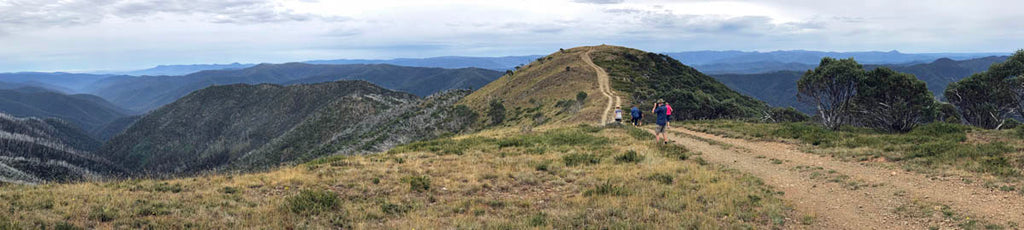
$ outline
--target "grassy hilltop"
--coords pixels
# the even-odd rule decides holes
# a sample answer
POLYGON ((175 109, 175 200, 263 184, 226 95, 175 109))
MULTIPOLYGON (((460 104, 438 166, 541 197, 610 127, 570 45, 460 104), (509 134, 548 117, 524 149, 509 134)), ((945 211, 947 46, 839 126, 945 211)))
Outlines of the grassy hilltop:
POLYGON ((791 209, 757 178, 704 163, 699 154, 682 147, 654 145, 650 134, 637 129, 603 128, 583 125, 552 128, 543 132, 524 134, 513 128, 488 130, 475 134, 414 143, 384 153, 361 156, 323 158, 306 164, 263 173, 235 175, 213 175, 167 180, 133 180, 33 186, 6 185, 0 189, 0 209, 6 212, 0 218, 0 227, 32 228, 62 226, 93 228, 360 228, 490 228, 511 229, 534 228, 652 228, 663 227, 686 228, 764 228, 796 225, 791 209))

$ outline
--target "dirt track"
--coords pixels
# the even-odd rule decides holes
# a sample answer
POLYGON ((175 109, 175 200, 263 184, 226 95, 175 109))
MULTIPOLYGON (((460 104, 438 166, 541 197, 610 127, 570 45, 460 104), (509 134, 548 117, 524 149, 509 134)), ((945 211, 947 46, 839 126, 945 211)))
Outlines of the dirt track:
POLYGON ((760 142, 722 137, 680 128, 670 128, 669 139, 703 155, 699 156, 712 163, 746 172, 763 179, 765 183, 784 193, 783 198, 791 202, 801 215, 814 217, 809 225, 788 225, 795 228, 824 229, 926 229, 930 227, 955 228, 967 220, 943 217, 948 209, 954 214, 1005 226, 1010 222, 1024 225, 1024 197, 1015 193, 982 188, 981 183, 968 184, 961 181, 934 180, 920 174, 885 168, 881 166, 842 161, 797 150, 795 145, 776 142, 760 142), (900 209, 910 207, 914 200, 935 211, 930 215, 909 215, 900 209), (826 178, 830 175, 834 178, 844 175, 849 177, 832 181, 826 178), (947 209, 942 209, 940 205, 949 205, 947 209))
POLYGON ((615 95, 614 91, 610 87, 610 77, 604 69, 596 65, 591 59, 590 54, 594 49, 592 48, 584 53, 581 58, 590 66, 594 69, 597 75, 599 86, 601 93, 608 99, 608 103, 600 121, 599 124, 604 125, 613 121, 608 117, 613 116, 612 112, 614 107, 621 106, 621 100, 619 96, 615 95))

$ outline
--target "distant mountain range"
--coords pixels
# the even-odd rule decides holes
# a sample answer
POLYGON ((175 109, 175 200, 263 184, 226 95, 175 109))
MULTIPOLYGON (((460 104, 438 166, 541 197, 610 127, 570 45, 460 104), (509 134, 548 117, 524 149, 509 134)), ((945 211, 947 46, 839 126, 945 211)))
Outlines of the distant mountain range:
POLYGON ((423 97, 444 90, 455 89, 476 89, 501 76, 503 72, 476 68, 453 69, 409 67, 381 64, 365 65, 361 64, 351 65, 319 65, 300 63, 288 63, 286 64, 262 64, 244 69, 230 70, 209 70, 183 76, 119 76, 106 78, 93 84, 89 91, 109 100, 114 104, 133 111, 149 111, 176 100, 194 91, 215 85, 243 84, 259 84, 266 83, 287 85, 316 83, 343 80, 366 80, 386 88, 409 92, 423 97))
MULTIPOLYGON (((764 101, 773 106, 788 107, 793 107, 805 113, 813 113, 817 110, 812 106, 807 105, 797 101, 797 92, 796 83, 805 71, 780 71, 771 73, 749 74, 721 74, 712 76, 731 88, 764 101)), ((999 57, 988 57, 957 61, 948 58, 944 58, 925 64, 897 65, 865 65, 865 69, 872 69, 882 66, 901 72, 909 73, 926 82, 928 88, 936 98, 941 99, 944 91, 948 84, 967 77, 973 74, 987 70, 990 65, 1006 60, 1006 56, 999 57)))
POLYGON ((123 171, 108 161, 88 152, 98 148, 101 143, 87 136, 83 131, 64 121, 53 119, 19 118, 0 112, 0 182, 13 183, 29 183, 62 182, 97 179, 122 173, 123 171))
POLYGON ((734 51, 699 51, 664 53, 705 73, 716 74, 735 73, 739 74, 756 73, 763 73, 788 70, 795 71, 801 71, 817 66, 823 57, 846 58, 853 58, 863 64, 898 64, 903 65, 929 63, 941 58, 946 58, 954 60, 964 60, 992 56, 1002 56, 1009 55, 1009 53, 902 53, 897 51, 881 52, 832 52, 794 50, 790 51, 756 52, 734 51))
POLYGON ((203 64, 181 65, 161 65, 151 68, 139 70, 127 71, 106 71, 94 72, 94 74, 119 75, 142 76, 176 76, 185 75, 206 70, 242 69, 243 68, 248 68, 257 64, 247 64, 233 63, 231 64, 203 64))
POLYGON ((128 112, 114 105, 99 97, 86 94, 69 95, 40 88, 32 87, 15 89, 0 89, 0 111, 14 116, 23 117, 59 118, 70 122, 90 133, 94 134, 103 126, 125 116, 128 112))
MULTIPOLYGON (((346 64, 385 64, 414 67, 425 67, 454 69, 465 68, 480 68, 501 71, 512 69, 516 66, 526 64, 542 56, 540 55, 528 55, 524 56, 484 57, 448 56, 441 57, 419 58, 375 59, 349 59, 319 60, 305 61, 300 63, 317 64, 331 64, 335 65, 346 64)), ((93 72, 94 74, 113 75, 148 76, 177 76, 186 75, 202 71, 211 70, 244 69, 258 64, 249 64, 233 63, 231 64, 204 64, 182 65, 160 65, 152 68, 132 71, 105 71, 93 72)))
POLYGON ((475 57, 453 56, 422 58, 404 58, 380 60, 368 59, 351 59, 321 60, 307 61, 304 63, 317 64, 387 64, 404 66, 423 67, 433 67, 454 69, 457 68, 479 68, 502 71, 512 69, 517 66, 527 64, 543 56, 541 55, 528 55, 524 56, 486 57, 475 57))
MULTIPOLYGON (((213 85, 221 85, 242 83, 251 84, 271 83, 276 84, 304 84, 343 80, 366 80, 390 89, 404 91, 423 96, 449 89, 476 89, 501 76, 503 72, 477 68, 449 69, 399 66, 383 64, 328 65, 324 64, 288 63, 284 64, 263 64, 241 69, 207 70, 183 76, 151 76, 107 75, 56 73, 16 73, 0 74, 0 89, 9 88, 36 87, 58 92, 93 94, 103 98, 132 114, 144 113, 182 97, 193 91, 213 85)), ((6 111, 4 107, 0 106, 0 112, 6 111)))
POLYGON ((459 132, 475 121, 476 113, 452 106, 468 91, 454 91, 423 99, 411 94, 389 90, 364 81, 339 81, 326 83, 285 86, 268 84, 252 85, 240 84, 210 87, 192 93, 187 96, 142 117, 122 134, 116 136, 96 153, 134 172, 147 175, 184 175, 210 170, 245 170, 273 167, 283 163, 302 162, 328 155, 361 153, 367 151, 382 151, 393 146, 443 134, 459 132))

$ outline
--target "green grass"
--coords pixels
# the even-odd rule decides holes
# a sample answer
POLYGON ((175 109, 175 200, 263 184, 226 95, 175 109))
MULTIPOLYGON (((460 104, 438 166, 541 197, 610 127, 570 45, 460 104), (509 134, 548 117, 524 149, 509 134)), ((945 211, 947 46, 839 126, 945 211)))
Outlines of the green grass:
POLYGON ((807 151, 853 161, 864 161, 880 159, 902 163, 909 169, 925 172, 935 172, 944 168, 953 168, 1005 178, 1013 178, 1021 176, 1020 167, 1024 165, 1014 153, 1020 148, 1020 141, 1001 137, 1013 134, 1006 135, 986 133, 964 125, 945 123, 933 123, 922 125, 905 134, 897 134, 881 133, 867 128, 843 127, 836 132, 813 123, 786 123, 776 124, 748 123, 736 121, 717 120, 709 121, 686 122, 685 126, 696 130, 724 136, 762 140, 796 140, 808 146, 807 151), (994 136, 992 141, 968 141, 968 134, 973 132, 978 135, 994 136))

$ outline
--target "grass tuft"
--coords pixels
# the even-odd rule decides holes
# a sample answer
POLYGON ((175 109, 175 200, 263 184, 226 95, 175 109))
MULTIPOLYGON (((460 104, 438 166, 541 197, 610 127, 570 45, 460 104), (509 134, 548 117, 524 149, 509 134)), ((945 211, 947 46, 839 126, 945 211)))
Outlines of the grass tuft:
POLYGON ((632 150, 627 151, 627 152, 615 157, 616 162, 621 163, 638 163, 643 161, 645 157, 641 155, 639 155, 636 151, 632 150))

